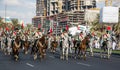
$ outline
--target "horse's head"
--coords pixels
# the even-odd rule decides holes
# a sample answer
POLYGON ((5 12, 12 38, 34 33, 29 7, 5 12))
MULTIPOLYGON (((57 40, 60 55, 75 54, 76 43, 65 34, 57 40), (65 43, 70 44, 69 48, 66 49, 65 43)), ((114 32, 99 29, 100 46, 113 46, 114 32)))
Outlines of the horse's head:
POLYGON ((21 40, 20 36, 18 35, 17 34, 15 41, 18 42, 21 40))

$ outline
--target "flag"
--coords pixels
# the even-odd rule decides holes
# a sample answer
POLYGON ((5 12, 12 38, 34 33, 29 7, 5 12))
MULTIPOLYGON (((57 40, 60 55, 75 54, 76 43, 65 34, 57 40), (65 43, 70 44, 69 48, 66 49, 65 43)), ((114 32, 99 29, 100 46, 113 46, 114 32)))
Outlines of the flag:
POLYGON ((66 27, 67 32, 69 28, 67 24, 66 27))
POLYGON ((50 28, 50 33, 52 33, 52 28, 50 28))
POLYGON ((14 30, 14 26, 12 26, 12 30, 14 30))
POLYGON ((9 31, 9 29, 10 28, 6 27, 6 31, 9 31))
POLYGON ((12 33, 15 35, 18 33, 14 32, 12 33))
POLYGON ((39 30, 41 28, 41 24, 39 22, 38 27, 39 30))
POLYGON ((22 21, 22 30, 24 27, 24 23, 22 21))
POLYGON ((107 30, 111 30, 111 27, 109 26, 107 26, 107 30))
POLYGON ((80 27, 77 27, 78 30, 80 30, 80 27))

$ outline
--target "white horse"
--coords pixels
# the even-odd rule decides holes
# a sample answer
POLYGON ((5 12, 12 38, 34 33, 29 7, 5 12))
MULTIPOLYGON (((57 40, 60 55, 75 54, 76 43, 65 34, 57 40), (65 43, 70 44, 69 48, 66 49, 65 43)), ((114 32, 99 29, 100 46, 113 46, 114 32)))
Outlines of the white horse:
POLYGON ((90 38, 89 49, 90 47, 90 55, 93 56, 95 54, 93 54, 94 42, 94 38, 92 38, 94 37, 90 38))
POLYGON ((74 37, 73 39, 70 35, 69 37, 69 48, 71 55, 73 52, 72 50, 74 45, 73 42, 74 37))
POLYGON ((100 54, 101 58, 104 56, 105 57, 106 55, 108 59, 110 58, 112 51, 112 40, 109 38, 104 38, 106 39, 102 38, 103 39, 105 40, 103 41, 101 46, 101 50, 100 54), (106 54, 107 51, 107 55, 106 54), (103 54, 103 53, 104 53, 105 54, 103 54))
POLYGON ((8 44, 7 45, 7 53, 9 56, 12 52, 12 48, 11 45, 12 39, 9 37, 7 37, 8 44))
POLYGON ((1 39, 1 50, 4 51, 5 49, 5 36, 2 36, 1 39))
POLYGON ((61 36, 63 40, 62 45, 62 52, 61 59, 65 60, 64 59, 65 56, 67 61, 68 59, 68 54, 69 44, 68 40, 69 38, 67 33, 65 33, 61 36))

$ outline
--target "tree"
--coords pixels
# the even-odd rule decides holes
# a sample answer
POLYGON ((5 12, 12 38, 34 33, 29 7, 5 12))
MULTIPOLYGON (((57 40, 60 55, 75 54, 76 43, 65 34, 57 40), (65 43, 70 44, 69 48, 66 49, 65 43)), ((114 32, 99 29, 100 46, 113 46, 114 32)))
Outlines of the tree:
POLYGON ((14 26, 17 26, 18 24, 18 19, 11 19, 12 22, 14 26))
POLYGON ((5 24, 2 20, 4 19, 0 17, 0 27, 4 28, 5 24))
POLYGON ((113 26, 113 30, 116 34, 120 34, 120 22, 118 23, 113 26))
POLYGON ((11 19, 12 23, 15 28, 19 28, 20 30, 21 26, 22 25, 18 24, 19 23, 18 20, 19 19, 11 19))

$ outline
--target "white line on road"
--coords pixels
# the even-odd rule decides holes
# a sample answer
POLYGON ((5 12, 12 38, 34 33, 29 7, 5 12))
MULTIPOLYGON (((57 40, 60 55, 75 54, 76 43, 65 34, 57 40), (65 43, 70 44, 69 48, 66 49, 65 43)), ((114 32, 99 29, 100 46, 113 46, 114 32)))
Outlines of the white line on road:
POLYGON ((83 63, 78 62, 77 64, 84 65, 85 66, 89 66, 87 67, 91 66, 91 65, 83 63))
POLYGON ((31 67, 33 67, 35 66, 29 63, 27 63, 25 64, 31 67))
POLYGON ((53 56, 48 56, 51 58, 56 58, 53 56))

